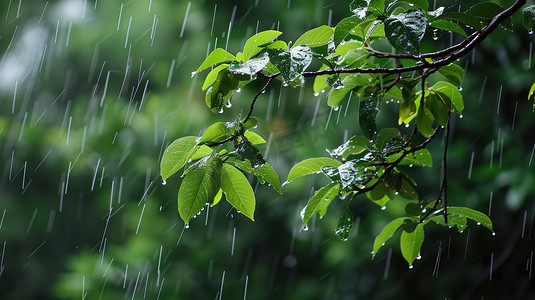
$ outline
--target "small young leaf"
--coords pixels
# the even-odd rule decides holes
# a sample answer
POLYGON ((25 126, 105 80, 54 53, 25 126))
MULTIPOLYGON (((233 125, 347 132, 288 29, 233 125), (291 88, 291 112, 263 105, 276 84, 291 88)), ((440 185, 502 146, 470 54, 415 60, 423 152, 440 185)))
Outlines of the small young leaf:
POLYGON ((259 46, 269 43, 283 33, 279 31, 269 30, 267 31, 259 32, 247 40, 244 46, 243 53, 243 61, 247 61, 263 49, 259 46))
POLYGON ((302 215, 302 226, 306 227, 308 220, 312 217, 314 213, 320 210, 326 210, 326 208, 338 193, 341 185, 334 183, 330 183, 323 187, 314 193, 314 194, 309 200, 306 206, 302 215))
POLYGON ((336 226, 335 232, 340 238, 341 240, 346 241, 353 227, 354 223, 354 219, 352 214, 348 207, 346 208, 341 215, 338 221, 337 228, 336 226))
POLYGON ((407 53, 416 55, 419 53, 418 46, 425 33, 427 22, 425 15, 421 11, 415 10, 408 10, 410 11, 405 11, 397 15, 392 15, 387 18, 384 23, 385 25, 385 33, 388 40, 395 49, 403 53, 407 53))
POLYGON ((398 218, 392 221, 383 228, 380 234, 376 237, 374 242, 372 256, 375 257, 379 250, 385 243, 398 229, 403 223, 404 222, 406 218, 398 218))
MULTIPOLYGON (((529 93, 528 94, 528 102, 533 96, 534 94, 535 96, 535 82, 530 89, 529 93)), ((533 107, 535 111, 535 99, 534 102, 533 107)))
POLYGON ((213 202, 221 186, 221 175, 222 161, 217 157, 212 157, 203 165, 198 168, 192 169, 185 177, 181 184, 178 195, 178 210, 181 217, 186 224, 201 210, 206 203, 213 202))
POLYGON ((210 206, 212 207, 218 204, 222 198, 223 193, 222 189, 219 189, 219 190, 214 198, 213 202, 211 202, 210 206))
POLYGON ((324 25, 313 29, 306 32, 298 38, 295 42, 292 47, 293 48, 300 45, 305 45, 311 47, 316 47, 328 44, 332 40, 334 32, 334 28, 324 25))
POLYGON ((485 215, 485 214, 478 211, 476 211, 466 207, 448 207, 447 211, 449 215, 455 215, 468 218, 486 227, 491 231, 493 231, 493 227, 492 222, 489 217, 485 215))
POLYGON ((193 136, 187 136, 178 139, 172 142, 166 149, 163 154, 160 166, 161 172, 161 176, 164 181, 183 167, 187 163, 191 156, 193 156, 197 150, 197 137, 193 136))
POLYGON ((372 95, 365 98, 360 101, 359 116, 359 123, 362 131, 365 137, 371 140, 376 131, 376 117, 379 112, 378 104, 379 102, 379 97, 376 95, 372 95))
POLYGON ((225 194, 228 202, 240 212, 250 219, 254 221, 255 197, 253 190, 245 176, 238 170, 232 166, 224 162, 221 172, 221 188, 225 194))
POLYGON ((522 9, 523 15, 523 23, 526 29, 530 31, 532 31, 535 25, 535 5, 531 5, 522 9))
POLYGON ((307 175, 321 172, 321 166, 328 166, 337 167, 341 165, 340 162, 331 158, 323 157, 319 158, 312 158, 304 160, 300 162, 293 166, 288 175, 287 181, 289 182, 299 177, 307 175))
POLYGON ((407 261, 410 266, 418 256, 424 239, 424 230, 423 228, 424 224, 418 224, 415 229, 411 232, 403 231, 401 235, 400 242, 400 246, 402 254, 406 261, 407 261))
POLYGON ((210 54, 201 65, 195 72, 196 73, 197 73, 218 63, 234 61, 236 60, 236 57, 223 49, 219 48, 218 48, 213 51, 210 54))

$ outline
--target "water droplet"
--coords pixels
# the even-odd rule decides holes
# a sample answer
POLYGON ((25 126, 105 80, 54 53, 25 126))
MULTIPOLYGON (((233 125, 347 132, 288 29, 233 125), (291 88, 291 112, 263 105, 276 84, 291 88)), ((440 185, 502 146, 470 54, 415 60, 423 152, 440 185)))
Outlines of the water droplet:
POLYGON ((194 71, 194 72, 191 73, 191 78, 192 78, 198 73, 194 71))
POLYGON ((494 236, 497 234, 494 232, 491 234, 494 236))
POLYGON ((533 29, 532 29, 528 31, 528 34, 531 34, 529 35, 533 34, 533 29))
POLYGON ((463 115, 461 115, 458 117, 462 119, 463 117, 463 115))
POLYGON ((239 93, 241 92, 241 88, 239 88, 234 92, 239 93))
POLYGON ((308 231, 309 230, 308 226, 305 226, 303 229, 303 231, 308 231))
POLYGON ((413 265, 409 265, 409 269, 413 269, 413 265))
POLYGON ((418 260, 420 260, 422 258, 420 254, 420 252, 416 258, 418 260))
POLYGON ((314 93, 315 98, 316 97, 320 95, 319 94, 321 93, 318 92, 314 93))
POLYGON ((384 210, 382 211, 386 210, 386 206, 382 206, 381 209, 382 210, 384 210))
POLYGON ((479 222, 477 222, 477 225, 481 225, 481 223, 479 222))
POLYGON ((166 185, 166 180, 163 180, 162 183, 162 185, 166 185))
POLYGON ((462 92, 463 88, 459 86, 458 89, 460 92, 461 90, 462 92))
POLYGON ((185 229, 188 229, 190 227, 189 223, 186 223, 184 226, 185 229))
POLYGON ((405 124, 405 127, 408 128, 409 126, 409 124, 405 124))

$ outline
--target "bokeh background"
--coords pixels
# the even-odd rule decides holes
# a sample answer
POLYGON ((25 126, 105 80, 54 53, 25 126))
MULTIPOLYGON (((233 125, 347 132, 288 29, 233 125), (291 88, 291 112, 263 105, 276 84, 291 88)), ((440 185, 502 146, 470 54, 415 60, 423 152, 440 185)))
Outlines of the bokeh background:
MULTIPOLYGON (((326 181, 320 176, 297 180, 283 187, 284 196, 252 180, 257 196, 256 222, 251 222, 224 203, 204 211, 186 229, 177 212, 176 200, 180 176, 171 177, 164 187, 159 176, 159 161, 164 148, 177 137, 199 134, 214 121, 233 121, 241 110, 245 110, 262 83, 249 85, 233 97, 233 107, 216 116, 205 107, 201 86, 204 75, 189 76, 215 46, 239 52, 246 39, 258 31, 276 29, 283 31, 282 40, 295 40, 302 32, 324 24, 333 25, 350 14, 347 1, 304 0, 246 1, 205 1, 138 0, 124 1, 71 0, 58 1, 4 0, 0 5, 0 299, 478 299, 535 299, 533 256, 535 248, 534 218, 535 116, 526 95, 535 78, 531 56, 533 37, 522 27, 520 15, 515 16, 515 33, 498 30, 459 63, 468 71, 461 85, 466 107, 463 116, 455 116, 449 154, 449 203, 467 206, 490 214, 497 235, 475 224, 463 233, 431 224, 415 268, 409 269, 393 238, 373 260, 370 254, 374 238, 388 221, 403 213, 403 200, 392 201, 384 211, 364 198, 354 199, 350 205, 356 223, 348 241, 340 241, 333 232, 338 218, 346 203, 336 199, 324 219, 313 219, 307 232, 300 229, 300 213, 312 191, 326 181)), ((303 88, 284 88, 277 82, 260 99, 254 113, 260 120, 257 131, 269 142, 260 149, 284 180, 291 166, 304 158, 328 155, 324 149, 333 149, 358 132, 356 99, 343 101, 341 110, 333 111, 327 106, 325 93, 314 97, 309 80, 303 88)), ((435 168, 405 168, 418 182, 420 197, 437 197, 440 181, 440 159, 444 143, 438 138, 431 145, 435 168)), ((383 104, 379 119, 380 127, 397 125, 397 103, 383 104)), ((442 35, 435 41, 428 32, 423 48, 442 47, 459 40, 459 36, 442 35)), ((476 1, 437 1, 433 5, 466 9, 476 1)))

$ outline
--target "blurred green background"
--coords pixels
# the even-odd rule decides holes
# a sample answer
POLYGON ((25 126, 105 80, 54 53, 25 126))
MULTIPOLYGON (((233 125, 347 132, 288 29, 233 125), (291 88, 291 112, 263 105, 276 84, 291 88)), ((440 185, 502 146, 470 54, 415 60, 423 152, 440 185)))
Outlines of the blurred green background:
MULTIPOLYGON (((350 14, 347 1, 206 1, 137 0, 127 1, 66 0, 62 1, 8 0, 0 2, 0 249, 0 299, 396 299, 405 298, 428 299, 535 299, 535 285, 533 280, 535 165, 533 161, 535 115, 525 97, 535 77, 531 57, 533 36, 521 27, 521 17, 515 15, 516 33, 498 30, 459 64, 468 70, 461 87, 465 102, 464 117, 455 116, 449 155, 449 200, 452 205, 463 205, 489 213, 497 236, 474 224, 462 234, 437 226, 427 233, 420 259, 410 270, 391 240, 372 261, 370 254, 374 238, 388 221, 402 213, 404 203, 393 200, 384 212, 363 197, 350 204, 356 223, 347 243, 339 240, 333 230, 345 204, 337 199, 323 220, 314 218, 308 231, 301 230, 299 215, 313 189, 325 181, 319 177, 298 180, 284 187, 284 196, 253 181, 257 197, 256 222, 250 222, 225 203, 203 211, 186 230, 178 215, 176 200, 180 176, 171 177, 163 187, 159 173, 159 160, 165 146, 180 136, 198 135, 214 121, 233 121, 241 109, 246 110, 262 82, 251 84, 233 97, 233 107, 215 116, 205 106, 201 86, 204 74, 191 78, 191 74, 214 47, 222 47, 236 53, 254 32, 277 28, 285 33, 280 38, 293 41, 304 31, 324 24, 333 25, 350 14)), ((260 120, 257 130, 269 142, 260 149, 284 180, 290 167, 301 159, 326 155, 325 149, 333 149, 358 132, 356 100, 344 100, 342 109, 332 112, 326 104, 326 95, 313 96, 310 80, 304 88, 282 88, 279 81, 260 98, 254 113, 260 120)), ((438 139, 430 145, 436 167, 405 169, 418 181, 420 197, 437 197, 443 141, 438 139)), ((382 104, 380 128, 397 124, 397 104, 382 104)), ((445 34, 434 42, 428 33, 424 47, 448 46, 460 37, 445 34)), ((450 6, 452 1, 437 1, 436 6, 450 6)), ((463 1, 461 10, 478 1, 463 1)))

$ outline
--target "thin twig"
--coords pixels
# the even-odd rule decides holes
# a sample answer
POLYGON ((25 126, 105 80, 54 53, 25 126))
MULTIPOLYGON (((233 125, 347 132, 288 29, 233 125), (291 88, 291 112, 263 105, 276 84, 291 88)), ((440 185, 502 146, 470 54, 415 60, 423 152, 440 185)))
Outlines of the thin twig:
MULTIPOLYGON (((243 122, 244 123, 246 123, 249 119, 251 116, 254 109, 254 106, 256 102, 260 95, 264 93, 271 82, 276 76, 270 75, 272 76, 266 76, 267 80, 265 84, 257 93, 254 97, 251 103, 249 112, 243 122)), ((258 74, 262 74, 264 73, 260 73, 258 74)))

